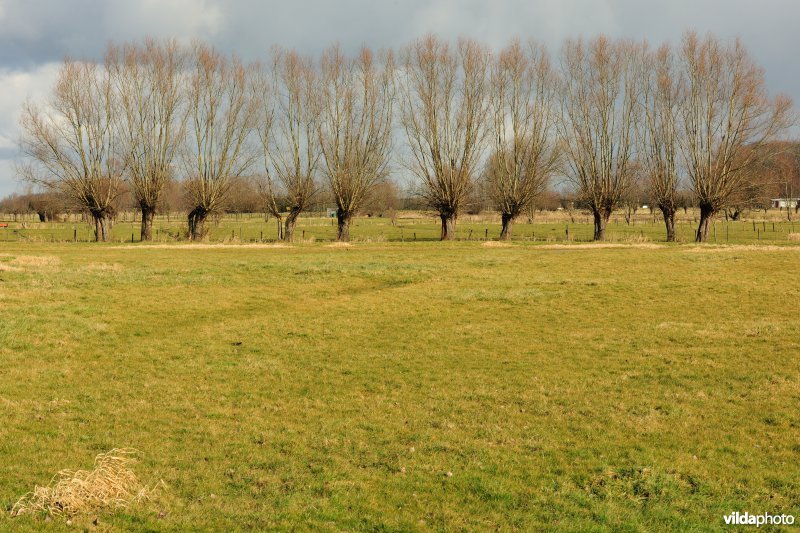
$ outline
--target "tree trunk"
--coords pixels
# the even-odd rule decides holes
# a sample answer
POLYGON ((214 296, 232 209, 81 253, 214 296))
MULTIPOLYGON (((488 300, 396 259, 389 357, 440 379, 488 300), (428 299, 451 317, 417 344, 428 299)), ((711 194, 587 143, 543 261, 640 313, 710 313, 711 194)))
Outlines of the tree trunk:
POLYGON ((605 240, 606 235, 605 235, 607 223, 611 213, 604 213, 598 210, 593 210, 594 226, 594 235, 593 239, 596 241, 600 241, 605 240))
POLYGON ((351 213, 343 211, 340 207, 336 212, 338 225, 337 230, 337 241, 344 242, 350 242, 350 225, 352 216, 351 213))
POLYGON ((284 240, 284 234, 285 236, 282 217, 280 215, 276 215, 277 229, 277 239, 280 240, 284 240))
POLYGON ((95 223, 95 238, 96 242, 107 242, 109 239, 109 221, 107 215, 104 213, 92 213, 93 218, 95 223))
POLYGON ((455 237, 455 215, 448 213, 440 213, 441 223, 441 233, 440 240, 453 240, 455 237))
POLYGON ((502 213, 501 218, 502 227, 500 236, 500 240, 510 240, 512 236, 513 224, 514 217, 508 213, 502 213))
POLYGON ((152 206, 141 204, 141 241, 152 241, 153 222, 155 214, 155 210, 152 206))
POLYGON ((708 237, 709 225, 715 213, 711 205, 701 203, 700 208, 701 215, 696 235, 696 242, 707 242, 708 237))
POLYGON ((674 209, 670 209, 666 207, 660 207, 662 212, 665 224, 667 236, 667 242, 676 242, 675 221, 675 213, 674 209))
POLYGON ((300 213, 299 210, 292 209, 287 216, 285 222, 285 229, 283 239, 287 242, 292 242, 294 237, 294 233, 297 219, 300 213))
POLYGON ((195 241, 203 240, 206 236, 207 231, 205 225, 208 213, 203 207, 196 207, 188 214, 189 236, 190 240, 195 241))

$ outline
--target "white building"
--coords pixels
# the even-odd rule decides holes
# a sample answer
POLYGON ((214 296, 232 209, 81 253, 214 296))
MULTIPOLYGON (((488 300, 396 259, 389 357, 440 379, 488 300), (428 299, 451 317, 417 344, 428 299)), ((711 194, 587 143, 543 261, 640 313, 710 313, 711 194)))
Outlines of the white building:
POLYGON ((771 199, 772 208, 784 209, 787 208, 797 208, 800 199, 796 198, 778 198, 774 199, 771 199))

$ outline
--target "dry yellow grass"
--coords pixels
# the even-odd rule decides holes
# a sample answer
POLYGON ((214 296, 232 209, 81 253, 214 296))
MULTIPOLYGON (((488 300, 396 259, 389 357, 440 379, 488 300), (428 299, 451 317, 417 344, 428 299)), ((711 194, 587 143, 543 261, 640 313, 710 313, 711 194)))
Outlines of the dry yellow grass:
POLYGON ((164 249, 175 250, 208 249, 218 249, 241 248, 253 249, 274 248, 288 248, 292 245, 285 243, 257 243, 245 244, 227 243, 223 244, 205 243, 175 243, 173 244, 138 244, 134 246, 111 246, 110 249, 120 249, 132 251, 143 249, 164 249))
POLYGON ((61 261, 58 257, 47 255, 20 255, 0 254, 0 271, 15 271, 29 269, 44 269, 57 266, 61 261))
POLYGON ((33 513, 45 513, 56 516, 68 516, 105 509, 118 509, 148 499, 155 488, 149 488, 141 484, 134 472, 129 467, 136 451, 131 449, 113 449, 97 456, 92 470, 63 470, 57 473, 48 486, 36 486, 33 491, 22 496, 11 509, 11 516, 33 513))
POLYGON ((788 240, 791 241, 800 241, 800 233, 789 233, 788 236, 788 240))
POLYGON ((486 241, 481 244, 482 247, 493 248, 504 248, 509 247, 512 245, 510 243, 497 241, 486 241))

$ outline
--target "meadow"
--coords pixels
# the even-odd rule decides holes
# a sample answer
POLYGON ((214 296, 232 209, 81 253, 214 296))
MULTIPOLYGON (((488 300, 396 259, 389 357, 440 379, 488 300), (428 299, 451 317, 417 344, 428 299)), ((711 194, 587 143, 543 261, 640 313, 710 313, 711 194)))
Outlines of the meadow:
MULTIPOLYGON (((733 222, 720 215, 710 228, 709 242, 719 244, 781 244, 793 239, 800 239, 800 214, 792 214, 793 220, 788 220, 785 210, 749 211, 746 217, 733 222)), ((352 240, 366 242, 397 242, 438 241, 440 237, 440 220, 429 213, 413 211, 397 211, 386 217, 359 217, 354 220, 351 230, 352 240)), ((591 242, 593 237, 592 215, 585 211, 543 211, 536 212, 530 221, 523 215, 514 225, 513 240, 523 242, 591 242)), ((14 217, 0 213, 0 222, 6 223, 8 227, 0 227, 0 242, 90 242, 94 240, 94 226, 76 215, 64 215, 61 221, 39 222, 35 214, 14 217)), ((275 242, 277 238, 276 221, 259 213, 231 214, 209 220, 207 241, 217 243, 240 243, 275 242)), ((607 240, 621 242, 659 242, 665 240, 664 223, 658 210, 641 209, 627 221, 623 212, 615 212, 609 221, 607 240)), ((490 211, 474 215, 461 215, 456 226, 456 239, 469 241, 498 239, 501 228, 499 215, 490 211)), ((296 240, 306 242, 330 242, 336 239, 336 220, 313 211, 298 219, 296 240)), ((187 226, 185 214, 158 215, 154 222, 154 242, 173 243, 186 240, 187 226)), ((140 223, 135 212, 119 213, 111 230, 111 240, 117 243, 140 243, 140 223)), ((699 216, 698 210, 691 209, 676 213, 676 235, 679 242, 693 242, 699 216)))
MULTIPOLYGON (((782 232, 765 244, 657 244, 660 226, 641 223, 610 244, 561 244, 545 237, 548 220, 518 225, 518 240, 510 245, 466 240, 467 220, 459 227, 465 241, 439 243, 433 220, 362 220, 352 233, 360 242, 340 247, 323 242, 335 229, 326 220, 305 219, 306 242, 290 245, 255 244, 256 231, 274 231, 273 223, 225 220, 212 236, 228 244, 155 244, 46 242, 47 227, 21 240, 0 240, 0 490, 0 530, 35 530, 46 524, 42 515, 9 516, 15 500, 64 468, 91 468, 95 455, 120 446, 138 449, 134 471, 148 486, 164 482, 150 500, 122 509, 47 521, 47 529, 228 530, 262 529, 379 530, 471 530, 648 531, 723 529, 723 515, 736 511, 800 514, 800 248, 782 232), (542 232, 542 239, 526 239, 527 230, 542 232)), ((125 242, 128 229, 118 222, 114 236, 125 242)), ((473 237, 487 227, 486 221, 475 221, 473 237)), ((61 230, 68 241, 74 229, 68 222, 61 230)))

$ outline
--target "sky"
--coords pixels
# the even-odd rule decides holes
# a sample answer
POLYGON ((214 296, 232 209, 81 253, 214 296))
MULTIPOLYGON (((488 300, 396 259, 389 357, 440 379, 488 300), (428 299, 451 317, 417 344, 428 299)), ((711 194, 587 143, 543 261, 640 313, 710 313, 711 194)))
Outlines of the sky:
POLYGON ((337 41, 348 52, 365 45, 378 49, 400 47, 430 32, 452 41, 461 36, 477 39, 498 50, 514 38, 536 38, 557 53, 564 38, 605 34, 611 37, 646 39, 651 43, 677 42, 688 28, 724 38, 740 37, 756 61, 765 69, 769 92, 788 94, 796 103, 800 101, 800 35, 796 32, 800 14, 800 0, 438 0, 104 0, 0 0, 0 198, 14 191, 23 192, 26 186, 15 179, 14 166, 17 150, 19 112, 25 100, 42 101, 47 97, 63 58, 100 59, 109 42, 138 41, 146 37, 173 38, 188 43, 197 38, 248 60, 267 59, 271 47, 276 44, 315 56, 337 41))

